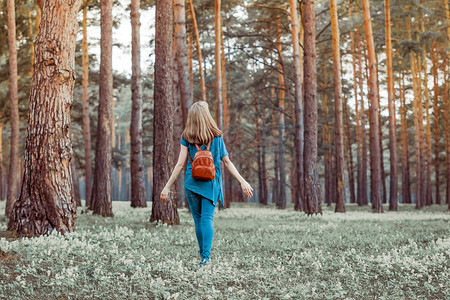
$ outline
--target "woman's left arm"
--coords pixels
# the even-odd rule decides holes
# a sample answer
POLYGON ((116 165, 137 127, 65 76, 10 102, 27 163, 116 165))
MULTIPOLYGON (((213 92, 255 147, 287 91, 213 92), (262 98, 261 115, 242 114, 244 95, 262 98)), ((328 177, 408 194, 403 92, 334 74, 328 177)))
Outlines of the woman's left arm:
POLYGON ((160 197, 161 201, 167 201, 169 192, 172 185, 176 180, 181 172, 186 162, 187 157, 188 153, 188 149, 185 145, 180 145, 180 151, 178 160, 176 166, 175 166, 169 179, 161 193, 160 197))

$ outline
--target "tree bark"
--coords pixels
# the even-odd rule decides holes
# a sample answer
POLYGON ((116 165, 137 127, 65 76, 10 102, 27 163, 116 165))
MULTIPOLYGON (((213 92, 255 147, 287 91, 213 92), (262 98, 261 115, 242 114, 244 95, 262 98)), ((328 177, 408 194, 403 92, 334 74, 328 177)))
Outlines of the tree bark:
POLYGON ((5 192, 4 187, 5 189, 4 180, 5 173, 4 168, 3 147, 3 131, 2 133, 3 128, 3 124, 4 123, 0 122, 0 201, 1 201, 5 200, 4 196, 5 194, 5 192))
POLYGON ((160 194, 164 186, 168 180, 173 166, 173 141, 169 138, 173 133, 173 115, 174 111, 173 106, 172 79, 173 27, 173 1, 157 0, 155 16, 156 21, 155 50, 155 73, 154 96, 154 107, 153 164, 152 210, 150 222, 159 222, 171 225, 179 224, 179 218, 177 210, 176 202, 170 197, 167 202, 160 201, 160 194))
MULTIPOLYGON (((450 119, 449 121, 450 115, 450 103, 448 95, 448 86, 447 65, 448 61, 447 60, 448 58, 444 53, 443 58, 443 63, 442 65, 444 77, 444 106, 445 122, 446 154, 446 203, 448 204, 448 208, 450 211, 450 119)), ((446 8, 448 14, 448 5, 446 1, 446 8)), ((450 19, 447 13, 447 20, 450 19)), ((450 35, 450 29, 449 31, 449 37, 450 35)))
POLYGON ((395 110, 394 104, 395 102, 392 61, 392 53, 391 30, 390 5, 390 0, 385 0, 385 28, 386 36, 385 40, 386 46, 386 53, 387 61, 386 59, 387 79, 388 98, 389 120, 389 140, 390 162, 390 185, 389 206, 389 210, 393 211, 397 211, 398 180, 397 173, 397 144, 395 110))
POLYGON ((140 54, 140 0, 132 0, 131 5, 132 44, 132 76, 131 80, 132 92, 132 104, 130 130, 131 154, 130 161, 131 183, 131 207, 146 207, 144 172, 144 168, 142 152, 142 106, 140 54))
POLYGON ((320 197, 320 188, 317 170, 317 107, 316 96, 317 92, 316 57, 315 22, 314 0, 304 0, 304 7, 303 15, 304 23, 304 102, 305 114, 304 119, 305 123, 304 142, 304 167, 305 177, 304 185, 305 189, 304 204, 305 211, 308 215, 322 213, 320 197))
POLYGON ((90 204, 94 214, 99 214, 104 217, 113 216, 111 198, 111 175, 112 143, 111 139, 112 133, 112 112, 113 84, 112 61, 112 0, 101 0, 101 40, 100 44, 101 50, 99 95, 98 116, 98 120, 95 163, 95 174, 91 202, 90 204))
MULTIPOLYGON (((330 130, 328 120, 329 120, 328 97, 327 93, 325 92, 322 99, 322 107, 323 119, 327 122, 323 124, 322 135, 323 142, 322 144, 324 148, 325 152, 324 157, 324 167, 325 175, 324 173, 325 185, 325 202, 327 206, 331 206, 333 196, 332 195, 332 186, 331 182, 332 178, 331 173, 332 175, 332 161, 331 157, 332 155, 331 151, 330 130)), ((321 87, 325 90, 325 84, 321 87)))
POLYGON ((19 159, 18 155, 19 123, 18 98, 18 86, 17 63, 16 34, 15 11, 15 0, 7 0, 8 18, 8 35, 9 57, 9 82, 10 90, 9 88, 10 100, 10 115, 11 139, 10 146, 10 159, 7 188, 8 186, 5 214, 7 217, 11 217, 12 210, 17 196, 19 180, 19 159))
POLYGON ((89 56, 88 52, 87 29, 87 1, 85 1, 85 5, 83 9, 83 17, 82 26, 83 30, 82 49, 82 86, 83 90, 82 95, 82 104, 83 126, 84 152, 85 150, 85 183, 86 207, 90 207, 90 203, 92 188, 92 171, 91 148, 90 116, 89 113, 89 56))
POLYGON ((70 163, 70 171, 72 179, 73 187, 73 198, 75 203, 77 207, 81 207, 82 206, 80 193, 79 188, 78 176, 77 175, 76 169, 74 156, 72 156, 70 163))
POLYGON ((266 115, 263 103, 260 98, 257 99, 261 102, 259 102, 261 122, 260 130, 261 136, 261 173, 262 187, 262 191, 263 195, 262 204, 267 205, 269 196, 268 191, 267 181, 266 160, 266 128, 265 115, 266 115))
POLYGON ((360 205, 368 205, 367 192, 367 152, 366 129, 366 115, 364 103, 363 75, 362 66, 362 53, 364 50, 361 44, 360 29, 358 25, 357 30, 357 56, 359 68, 358 69, 358 81, 360 93, 360 110, 359 115, 361 122, 360 127, 360 131, 359 138, 360 136, 361 154, 361 173, 359 179, 359 185, 361 186, 360 193, 360 205))
POLYGON ((409 148, 407 128, 408 128, 407 119, 407 110, 405 100, 405 91, 404 78, 402 74, 402 80, 399 79, 399 91, 401 104, 400 108, 401 120, 401 140, 402 162, 402 203, 411 203, 410 173, 409 158, 409 148))
POLYGON ((290 0, 290 6, 291 28, 293 48, 294 64, 294 82, 295 90, 294 94, 295 112, 294 110, 295 118, 294 158, 295 170, 293 177, 295 187, 294 200, 294 209, 298 211, 303 211, 303 193, 304 189, 303 184, 304 179, 303 164, 303 144, 304 136, 303 138, 304 129, 302 92, 301 85, 302 83, 299 38, 299 21, 297 13, 298 9, 296 0, 290 0))
POLYGON ((221 54, 221 15, 220 17, 221 11, 221 0, 215 0, 215 96, 217 111, 217 124, 222 131, 224 127, 223 114, 223 108, 222 85, 222 77, 221 54))
MULTIPOLYGON (((439 170, 440 168, 439 155, 440 151, 439 142, 439 108, 438 104, 439 100, 438 69, 437 55, 436 54, 435 43, 432 43, 431 48, 432 63, 432 67, 434 86, 433 93, 434 91, 434 104, 433 108, 434 112, 434 148, 435 178, 436 200, 436 204, 441 204, 440 195, 440 180, 439 182, 440 174, 439 170)), ((444 94, 448 91, 444 88, 444 94)), ((431 148, 431 140, 429 145, 431 148)), ((431 131, 430 125, 428 127, 431 131)), ((429 116, 427 119, 429 120, 429 116)), ((431 158, 430 163, 431 165, 431 158)))
POLYGON ((277 128, 277 124, 276 119, 278 103, 275 94, 275 87, 271 87, 271 98, 274 104, 274 106, 272 116, 272 132, 273 140, 274 170, 274 175, 272 191, 272 202, 274 203, 278 203, 279 193, 279 174, 278 169, 279 171, 278 149, 277 128))
POLYGON ((278 128, 279 132, 278 136, 279 140, 278 144, 279 150, 279 172, 280 177, 279 188, 279 197, 277 203, 277 207, 280 209, 286 209, 286 185, 285 162, 285 154, 284 156, 285 148, 284 142, 285 132, 284 108, 285 102, 285 90, 284 69, 282 61, 281 27, 279 14, 277 16, 277 21, 276 25, 277 31, 277 45, 278 59, 277 68, 279 89, 279 93, 278 110, 279 114, 278 128))
POLYGON ((201 95, 201 99, 204 101, 208 100, 207 99, 206 93, 205 78, 204 73, 202 65, 202 56, 200 42, 198 28, 193 4, 193 0, 189 0, 189 7, 192 19, 193 25, 194 33, 196 44, 197 53, 199 65, 200 83, 201 95))
POLYGON ((175 59, 177 67, 179 84, 179 89, 181 105, 181 109, 183 122, 183 129, 186 125, 187 118, 188 112, 188 108, 192 105, 192 101, 190 87, 189 73, 187 56, 186 33, 185 8, 185 0, 174 0, 175 10, 174 14, 175 20, 175 29, 174 33, 175 37, 175 45, 176 52, 175 59))
POLYGON ((334 90, 335 112, 335 135, 334 140, 335 150, 334 154, 335 158, 336 178, 336 203, 335 212, 345 212, 344 183, 344 145, 343 122, 343 111, 342 96, 341 77, 340 46, 338 21, 336 0, 330 0, 330 15, 331 19, 332 41, 333 70, 334 76, 334 90))
POLYGON ((369 80, 369 90, 370 110, 369 108, 370 116, 370 152, 371 174, 371 202, 375 204, 375 212, 380 213, 382 212, 382 204, 380 194, 380 182, 381 178, 380 161, 379 121, 378 116, 379 107, 378 106, 377 78, 375 52, 372 29, 370 13, 369 0, 362 0, 363 13, 364 19, 364 26, 367 46, 370 75, 369 80))
POLYGON ((75 230, 76 214, 76 204, 74 199, 70 165, 72 153, 70 133, 71 118, 70 114, 73 97, 73 90, 75 79, 75 44, 78 25, 77 20, 77 13, 81 4, 81 0, 74 1, 45 1, 43 9, 43 20, 36 42, 36 62, 32 80, 25 152, 25 172, 20 196, 13 209, 7 229, 13 231, 19 236, 37 236, 49 233, 55 230, 63 234, 75 230))
POLYGON ((355 188, 354 173, 352 147, 352 140, 350 132, 350 119, 348 105, 347 100, 348 99, 344 98, 345 115, 344 115, 346 122, 346 132, 347 146, 345 149, 346 154, 347 168, 349 181, 350 199, 350 203, 356 203, 355 188))

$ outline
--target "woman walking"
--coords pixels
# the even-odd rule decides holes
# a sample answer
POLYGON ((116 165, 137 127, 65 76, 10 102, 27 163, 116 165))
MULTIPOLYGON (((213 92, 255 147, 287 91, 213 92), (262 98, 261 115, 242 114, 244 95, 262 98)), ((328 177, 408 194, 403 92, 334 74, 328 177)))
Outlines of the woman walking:
MULTIPOLYGON (((205 265, 209 261, 214 231, 213 224, 213 220, 214 210, 219 199, 223 208, 223 196, 220 161, 223 161, 225 166, 236 179, 240 182, 242 190, 247 197, 251 197, 253 189, 250 185, 239 173, 229 157, 221 132, 216 123, 210 114, 207 102, 203 101, 198 101, 191 106, 189 110, 186 127, 181 136, 181 145, 178 161, 167 183, 161 193, 160 197, 162 201, 167 201, 170 188, 177 179, 185 164, 189 156, 185 177, 185 192, 194 221, 195 225, 195 231, 198 243, 201 258, 200 267, 205 265), (192 170, 192 165, 197 166, 195 154, 201 150, 207 150, 211 151, 214 166, 212 168, 213 175, 209 178, 201 180, 195 179, 193 177, 199 178, 195 174, 191 174, 192 170)), ((208 167, 202 167, 204 170, 208 167)))

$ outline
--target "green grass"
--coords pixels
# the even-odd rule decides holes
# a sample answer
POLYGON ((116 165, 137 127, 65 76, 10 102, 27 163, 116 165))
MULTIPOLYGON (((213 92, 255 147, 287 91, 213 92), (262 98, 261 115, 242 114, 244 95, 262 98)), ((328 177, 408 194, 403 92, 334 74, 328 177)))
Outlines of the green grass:
MULTIPOLYGON (((232 208, 216 212, 214 221, 215 233, 210 266, 198 270, 199 259, 192 218, 187 210, 179 209, 181 225, 171 227, 149 224, 150 208, 132 210, 127 203, 113 202, 115 218, 105 218, 79 213, 76 232, 62 236, 58 234, 38 238, 11 240, 0 238, 0 271, 0 299, 54 299, 61 297, 68 299, 217 299, 301 299, 305 298, 330 299, 450 299, 450 215, 444 206, 431 206, 416 211, 412 205, 399 205, 399 212, 371 213, 370 208, 347 205, 347 214, 335 214, 331 208, 324 207, 324 214, 310 217, 292 210, 277 210, 273 206, 262 207, 257 204, 232 204, 232 208)), ((6 218, 0 214, 0 231, 6 229, 6 218)), ((4 202, 0 202, 0 212, 4 213, 4 202)))

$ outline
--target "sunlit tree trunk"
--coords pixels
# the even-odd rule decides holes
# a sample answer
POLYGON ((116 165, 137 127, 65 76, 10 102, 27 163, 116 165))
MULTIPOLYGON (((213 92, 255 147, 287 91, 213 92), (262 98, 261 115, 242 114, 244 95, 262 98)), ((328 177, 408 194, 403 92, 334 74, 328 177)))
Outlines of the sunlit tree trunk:
POLYGON ((338 20, 336 0, 330 0, 330 15, 331 19, 332 41, 333 64, 334 82, 335 119, 335 130, 334 143, 335 147, 334 150, 336 174, 336 203, 335 212, 345 212, 344 185, 344 144, 343 121, 343 108, 342 99, 341 76, 340 48, 339 33, 338 20))
POLYGON ((295 210, 299 211, 303 211, 303 183, 304 179, 303 168, 303 134, 304 130, 303 117, 303 107, 301 86, 302 82, 301 70, 299 38, 299 21, 297 13, 297 0, 290 0, 290 10, 291 28, 293 48, 294 64, 294 84, 295 88, 294 95, 295 108, 294 112, 295 118, 294 158, 295 170, 293 176, 293 180, 295 188, 295 192, 292 196, 295 210))
MULTIPOLYGON (((437 53, 436 55, 435 43, 433 42, 431 46, 432 67, 434 87, 433 91, 434 93, 434 104, 433 108, 434 112, 434 148, 435 176, 436 200, 436 204, 441 204, 440 195, 440 184, 439 180, 440 176, 439 170, 440 168, 439 155, 440 151, 439 142, 439 108, 438 104, 439 100, 438 70, 437 53)), ((448 91, 444 88, 444 94, 448 91)), ((431 147, 431 140, 429 143, 429 147, 431 147)), ((430 125, 427 127, 431 130, 430 125)), ((427 120, 429 120, 429 116, 427 116, 427 120)), ((430 163, 431 165, 431 158, 430 163)))
POLYGON ((131 191, 131 207, 146 207, 144 172, 144 167, 142 151, 142 97, 140 57, 140 0, 132 0, 131 5, 132 44, 132 76, 131 80, 132 96, 132 103, 130 129, 131 154, 130 157, 131 191))
POLYGON ((411 203, 410 173, 409 160, 409 148, 407 128, 408 128, 407 119, 407 110, 405 100, 405 89, 404 78, 402 74, 402 80, 399 79, 399 93, 401 104, 400 108, 401 122, 401 140, 402 162, 402 203, 411 203))
POLYGON ((99 95, 97 137, 96 145, 94 181, 90 206, 95 214, 99 214, 103 216, 113 216, 111 198, 111 172, 112 150, 112 126, 113 79, 112 68, 112 0, 101 0, 101 40, 100 45, 101 51, 100 74, 99 95))
POLYGON ((369 80, 369 100, 371 105, 369 110, 370 114, 370 152, 371 174, 371 202, 375 204, 375 211, 379 213, 382 212, 382 204, 380 194, 380 182, 381 178, 380 161, 379 125, 378 112, 379 109, 378 104, 377 79, 376 64, 374 44, 371 21, 370 13, 369 0, 362 0, 362 5, 364 20, 364 26, 367 46, 370 75, 369 80))
POLYGON ((386 35, 385 39, 386 45, 386 59, 387 79, 388 99, 389 121, 389 140, 390 162, 390 187, 389 206, 389 210, 397 210, 398 181, 397 172, 397 151, 396 153, 397 145, 395 108, 394 105, 395 101, 393 76, 392 55, 391 29, 390 6, 390 0, 385 0, 385 29, 386 35))
POLYGON ((315 19, 314 0, 305 0, 303 5, 304 31, 304 108, 305 112, 304 119, 305 123, 304 142, 304 170, 305 180, 304 185, 305 189, 304 202, 304 206, 305 212, 309 215, 316 213, 322 213, 320 195, 320 190, 319 179, 317 171, 317 106, 316 97, 317 93, 316 54, 315 19))
POLYGON ((15 0, 7 0, 8 20, 8 35, 9 57, 9 84, 10 106, 10 125, 11 129, 10 148, 10 159, 7 188, 7 196, 5 216, 10 217, 17 195, 19 180, 19 159, 18 154, 19 122, 18 99, 18 86, 17 63, 16 34, 15 11, 15 0))
POLYGON ((83 130, 84 147, 85 157, 85 183, 86 207, 90 207, 90 203, 92 188, 92 171, 91 148, 90 116, 89 113, 89 56, 88 52, 87 29, 87 9, 88 11, 87 1, 85 1, 83 11, 83 17, 82 26, 83 30, 82 49, 82 90, 82 98, 83 130))
POLYGON ((71 118, 70 114, 73 97, 73 91, 75 79, 75 44, 78 25, 77 20, 77 14, 81 4, 81 0, 60 2, 45 1, 43 9, 43 20, 36 42, 36 62, 32 80, 25 152, 25 172, 20 196, 13 209, 7 229, 13 231, 19 236, 37 236, 49 233, 55 230, 61 233, 75 231, 76 213, 76 205, 73 194, 73 187, 70 168, 70 162, 72 155, 70 132, 71 118))
POLYGON ((170 176, 171 170, 174 164, 173 159, 173 141, 169 138, 173 133, 173 88, 172 84, 173 42, 173 6, 172 1, 156 0, 156 6, 155 19, 156 23, 155 48, 155 72, 154 95, 154 119, 153 123, 154 127, 153 142, 154 147, 153 156, 153 168, 152 211, 150 222, 158 222, 165 223, 170 225, 179 224, 179 218, 177 210, 176 202, 171 199, 165 203, 160 200, 160 194, 163 188, 170 176))
POLYGON ((194 33, 196 44, 197 55, 198 59, 199 67, 200 80, 201 98, 204 101, 208 100, 207 99, 206 93, 205 78, 202 64, 203 64, 202 60, 202 56, 200 42, 198 28, 193 4, 193 0, 188 0, 189 2, 189 7, 192 19, 193 25, 194 33))

